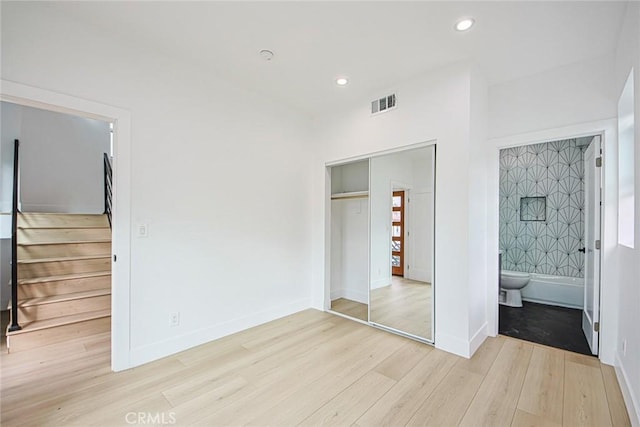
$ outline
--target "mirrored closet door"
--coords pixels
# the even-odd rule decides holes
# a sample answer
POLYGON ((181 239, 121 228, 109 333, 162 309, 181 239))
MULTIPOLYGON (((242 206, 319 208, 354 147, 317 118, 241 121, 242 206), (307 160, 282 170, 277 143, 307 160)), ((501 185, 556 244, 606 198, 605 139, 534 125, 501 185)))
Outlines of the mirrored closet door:
POLYGON ((370 322, 427 341, 433 341, 433 285, 434 211, 434 179, 435 145, 370 158, 370 204, 371 208, 370 251, 371 262, 370 277, 370 322))
POLYGON ((331 284, 331 310, 363 321, 368 321, 369 255, 369 159, 332 167, 331 172, 331 284))
POLYGON ((435 145, 370 157, 365 160, 331 167, 331 287, 331 310, 362 321, 421 340, 433 342, 433 310, 435 179, 435 145))

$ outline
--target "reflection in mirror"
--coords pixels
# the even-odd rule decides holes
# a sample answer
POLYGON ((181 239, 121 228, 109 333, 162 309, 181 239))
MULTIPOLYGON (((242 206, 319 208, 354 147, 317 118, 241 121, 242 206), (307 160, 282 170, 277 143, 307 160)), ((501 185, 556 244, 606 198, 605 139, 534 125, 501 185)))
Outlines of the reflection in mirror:
POLYGON ((429 341, 433 341, 433 258, 434 236, 434 185, 435 145, 410 150, 371 158, 369 199, 370 207, 370 322, 429 341))
POLYGON ((368 238, 369 202, 368 198, 369 176, 369 161, 365 160, 331 167, 331 236, 330 309, 336 312, 364 321, 368 321, 368 238))

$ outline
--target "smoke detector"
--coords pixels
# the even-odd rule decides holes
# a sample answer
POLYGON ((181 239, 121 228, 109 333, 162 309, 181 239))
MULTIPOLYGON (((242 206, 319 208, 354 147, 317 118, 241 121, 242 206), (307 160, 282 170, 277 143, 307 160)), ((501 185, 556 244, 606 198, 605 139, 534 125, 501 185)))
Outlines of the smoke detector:
POLYGON ((274 53, 270 50, 264 49, 260 51, 260 55, 263 59, 263 60, 267 61, 267 62, 272 60, 274 56, 274 53))

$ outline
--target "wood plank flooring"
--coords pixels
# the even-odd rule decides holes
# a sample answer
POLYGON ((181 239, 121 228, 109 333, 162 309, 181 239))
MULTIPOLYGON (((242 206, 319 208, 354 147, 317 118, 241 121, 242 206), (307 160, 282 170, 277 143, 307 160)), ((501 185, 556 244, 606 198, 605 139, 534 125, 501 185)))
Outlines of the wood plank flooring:
POLYGON ((331 304, 331 310, 364 321, 368 321, 368 308, 367 304, 361 303, 351 300, 343 298, 339 298, 332 301, 331 304))
POLYGON ((501 336, 487 339, 473 358, 468 360, 407 339, 327 313, 307 310, 124 372, 110 373, 110 337, 106 334, 0 356, 2 405, 0 422, 4 426, 47 425, 81 425, 126 426, 143 415, 148 424, 201 425, 215 426, 240 425, 303 426, 332 425, 351 426, 403 425, 582 426, 630 425, 614 371, 593 358, 501 336))
POLYGON ((432 340, 431 322, 432 314, 431 284, 426 282, 420 282, 404 278, 393 276, 391 285, 372 290, 370 298, 371 310, 371 321, 398 330, 420 337, 432 340))

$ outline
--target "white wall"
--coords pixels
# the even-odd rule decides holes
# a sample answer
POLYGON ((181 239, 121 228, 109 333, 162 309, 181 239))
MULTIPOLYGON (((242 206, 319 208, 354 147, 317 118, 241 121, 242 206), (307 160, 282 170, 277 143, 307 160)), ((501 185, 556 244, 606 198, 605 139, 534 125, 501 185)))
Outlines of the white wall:
POLYGON ((311 196, 309 129, 307 119, 281 106, 216 78, 211 72, 187 66, 179 61, 128 45, 114 45, 109 35, 57 14, 45 4, 2 4, 2 78, 123 108, 131 112, 131 221, 148 224, 149 238, 131 238, 131 365, 137 365, 277 317, 309 307, 311 196), (180 311, 180 326, 170 328, 170 315, 180 311))
MULTIPOLYGON (((622 28, 615 59, 615 76, 614 99, 617 103, 626 80, 632 68, 634 73, 635 111, 635 181, 635 249, 615 244, 609 260, 615 265, 617 272, 616 280, 620 287, 618 295, 618 308, 616 312, 618 329, 614 348, 618 378, 624 392, 627 406, 632 414, 632 421, 636 426, 640 425, 640 328, 638 328, 638 307, 640 307, 640 175, 638 165, 640 165, 640 124, 638 119, 640 110, 640 3, 629 2, 625 21, 622 28)), ((608 187, 617 196, 617 169, 608 187)), ((617 155, 609 159, 615 166, 617 155)), ((613 211, 617 220, 617 211, 613 211)), ((614 230, 615 236, 618 230, 614 230)))
POLYGON ((0 102, 0 109, 0 310, 6 310, 11 296, 9 284, 11 276, 11 267, 10 263, 11 255, 11 222, 13 177, 13 169, 14 135, 18 133, 20 128, 20 110, 16 105, 0 102))
POLYGON ((412 166, 414 187, 410 194, 409 215, 411 223, 411 234, 409 238, 410 253, 408 259, 411 268, 405 271, 405 276, 410 279, 432 283, 433 277, 435 203, 434 183, 435 173, 435 147, 431 147, 425 151, 426 155, 412 160, 412 166))
MULTIPOLYGON (((104 209, 103 153, 110 153, 110 125, 106 122, 2 102, 3 147, 12 145, 15 138, 20 140, 20 198, 22 211, 31 212, 102 213, 104 209)), ((5 191, 3 182, 3 197, 5 191)))
POLYGON ((331 257, 331 300, 344 298, 362 303, 368 304, 368 265, 369 259, 368 255, 369 205, 367 198, 357 198, 355 199, 336 199, 331 201, 331 218, 332 224, 331 257))
POLYGON ((316 119, 314 130, 316 158, 313 166, 314 176, 313 198, 317 203, 314 208, 313 225, 314 256, 313 263, 313 305, 321 309, 329 288, 329 281, 325 271, 325 215, 328 208, 325 204, 326 182, 324 171, 325 163, 437 139, 436 194, 436 230, 435 243, 437 255, 435 269, 436 347, 467 356, 473 353, 471 338, 478 335, 480 344, 485 335, 482 326, 486 321, 486 277, 474 275, 474 282, 482 296, 478 302, 469 298, 470 258, 470 228, 485 227, 486 221, 485 212, 474 213, 473 222, 469 218, 470 112, 471 69, 467 64, 455 64, 411 80, 396 84, 399 108, 372 118, 369 113, 370 99, 363 99, 359 105, 345 107, 338 113, 316 119), (480 320, 470 321, 470 312, 480 313, 480 320))
POLYGON ((614 61, 613 55, 607 55, 602 57, 577 63, 506 83, 491 86, 489 92, 489 136, 494 138, 566 126, 611 117, 616 105, 611 96, 614 61))

